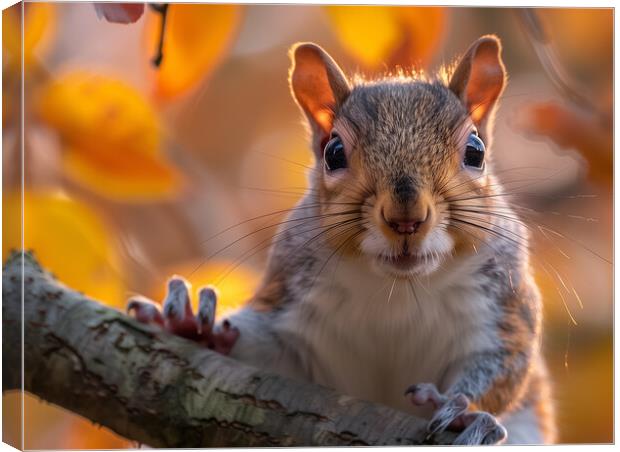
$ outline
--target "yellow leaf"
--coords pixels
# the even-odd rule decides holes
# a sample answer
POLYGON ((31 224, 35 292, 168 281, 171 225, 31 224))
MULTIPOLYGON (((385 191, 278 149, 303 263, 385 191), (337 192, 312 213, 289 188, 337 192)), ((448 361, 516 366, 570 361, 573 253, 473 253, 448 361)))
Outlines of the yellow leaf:
POLYGON ((180 177, 161 152, 161 132, 158 118, 152 107, 142 95, 132 87, 118 80, 79 71, 67 74, 46 86, 39 98, 38 110, 42 118, 59 133, 66 151, 64 162, 67 172, 72 179, 100 194, 124 200, 140 200, 172 196, 179 191, 180 177))
MULTIPOLYGON (((24 15, 25 19, 23 39, 24 69, 27 70, 35 56, 39 56, 47 50, 55 32, 56 10, 55 5, 48 3, 26 3, 24 7, 24 15)), ((3 45, 8 61, 9 67, 19 72, 22 47, 21 37, 22 2, 2 11, 2 25, 3 45)))
POLYGON ((333 29, 343 45, 353 56, 357 58, 366 66, 372 67, 382 60, 398 44, 399 34, 391 7, 361 7, 339 6, 327 6, 328 17, 333 21, 333 29))
POLYGON ((46 87, 41 95, 39 109, 42 116, 48 123, 57 129, 63 139, 72 146, 86 152, 111 152, 118 148, 125 152, 135 152, 141 154, 157 154, 160 143, 160 129, 157 117, 153 109, 139 92, 124 82, 103 76, 78 70, 65 75, 53 81, 46 87))
MULTIPOLYGON (((94 212, 85 205, 60 193, 26 192, 24 198, 24 249, 32 249, 40 263, 57 276, 59 280, 71 287, 101 301, 120 308, 124 306, 126 293, 121 279, 120 260, 115 250, 115 244, 105 226, 94 212)), ((21 249, 21 223, 18 219, 21 211, 21 194, 17 192, 3 193, 3 259, 11 249, 21 249)))
MULTIPOLYGON (((237 265, 238 261, 222 259, 205 262, 191 262, 171 267, 167 270, 166 274, 177 274, 183 276, 192 284, 193 300, 197 303, 197 293, 200 288, 206 285, 216 285, 218 293, 217 317, 221 318, 242 307, 254 294, 258 287, 260 280, 260 274, 249 266, 243 265, 237 265)), ((165 285, 158 282, 153 291, 153 298, 158 301, 163 300, 165 293, 165 285)))
POLYGON ((333 30, 345 49, 369 70, 378 70, 397 65, 408 67, 414 64, 423 66, 428 63, 439 43, 445 26, 445 9, 438 7, 395 7, 373 6, 326 6, 327 14, 333 25, 333 30))
MULTIPOLYGON (((195 86, 211 72, 229 47, 240 22, 241 6, 235 5, 173 4, 169 6, 163 46, 163 59, 159 68, 153 68, 154 85, 155 93, 162 98, 168 99, 188 91, 195 86)), ((153 57, 156 51, 160 32, 161 20, 158 14, 148 14, 146 26, 146 52, 149 57, 153 57)))

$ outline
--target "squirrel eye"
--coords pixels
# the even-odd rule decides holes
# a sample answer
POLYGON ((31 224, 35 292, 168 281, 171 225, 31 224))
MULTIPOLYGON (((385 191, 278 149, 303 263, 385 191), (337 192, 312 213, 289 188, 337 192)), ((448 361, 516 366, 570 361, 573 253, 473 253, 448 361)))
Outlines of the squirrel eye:
POLYGON ((328 171, 332 171, 348 167, 343 143, 340 137, 334 134, 325 146, 324 151, 324 158, 325 166, 328 171))
POLYGON ((483 169, 484 167, 485 146, 484 143, 478 135, 474 131, 469 135, 466 147, 463 162, 464 166, 477 169, 483 169))

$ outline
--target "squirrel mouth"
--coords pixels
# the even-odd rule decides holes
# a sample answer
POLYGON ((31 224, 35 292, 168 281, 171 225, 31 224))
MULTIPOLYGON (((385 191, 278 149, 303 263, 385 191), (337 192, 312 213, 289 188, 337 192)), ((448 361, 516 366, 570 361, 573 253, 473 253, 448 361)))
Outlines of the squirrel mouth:
POLYGON ((424 254, 413 254, 408 252, 404 252, 397 255, 381 255, 380 259, 382 262, 399 270, 408 270, 415 266, 428 260, 431 256, 424 254))

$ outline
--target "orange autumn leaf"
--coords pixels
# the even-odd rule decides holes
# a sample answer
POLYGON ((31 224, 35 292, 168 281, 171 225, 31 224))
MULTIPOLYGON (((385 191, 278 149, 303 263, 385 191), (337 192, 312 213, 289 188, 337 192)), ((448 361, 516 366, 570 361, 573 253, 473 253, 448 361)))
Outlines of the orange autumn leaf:
POLYGON ((348 6, 326 6, 327 14, 333 25, 332 29, 345 49, 365 67, 371 70, 379 70, 396 66, 409 67, 413 64, 424 66, 430 61, 442 37, 446 19, 446 8, 434 7, 348 6))
MULTIPOLYGON (((162 51, 163 59, 159 67, 152 69, 154 88, 155 93, 162 98, 169 99, 191 90, 213 70, 231 44, 239 24, 241 15, 241 6, 235 5, 173 4, 169 6, 162 51)), ((147 16, 145 48, 150 59, 155 53, 160 35, 161 18, 154 13, 147 16)))
MULTIPOLYGON (((613 175, 613 124, 611 111, 603 113, 580 107, 569 102, 542 101, 523 105, 514 113, 513 122, 514 127, 531 138, 550 140, 562 149, 570 149, 577 150, 585 159, 589 165, 589 174, 595 180, 608 184, 612 183, 613 175)), ((604 106, 601 111, 605 110, 604 106)))
MULTIPOLYGON (((124 306, 125 290, 120 278, 120 259, 115 250, 115 245, 109 231, 96 214, 86 205, 61 193, 25 192, 24 197, 24 249, 33 250, 39 262, 65 284, 94 298, 120 308, 124 306)), ((21 216, 21 192, 8 192, 3 194, 3 236, 2 240, 3 256, 7 256, 9 251, 21 249, 21 222, 14 220, 21 216)))
POLYGON ((50 83, 43 91, 39 99, 38 110, 42 118, 57 131, 63 142, 66 153, 63 162, 68 175, 75 181, 102 195, 124 200, 135 200, 154 199, 175 195, 179 190, 180 176, 161 152, 161 127, 154 109, 137 90, 121 81, 98 75, 78 71, 66 75, 50 83))
MULTIPOLYGON (((53 3, 25 3, 24 8, 23 53, 25 71, 30 67, 35 57, 39 56, 46 51, 55 32, 56 8, 53 3)), ((22 16, 21 3, 6 9, 2 12, 2 30, 3 48, 9 66, 12 70, 19 71, 21 66, 22 40, 22 16)))

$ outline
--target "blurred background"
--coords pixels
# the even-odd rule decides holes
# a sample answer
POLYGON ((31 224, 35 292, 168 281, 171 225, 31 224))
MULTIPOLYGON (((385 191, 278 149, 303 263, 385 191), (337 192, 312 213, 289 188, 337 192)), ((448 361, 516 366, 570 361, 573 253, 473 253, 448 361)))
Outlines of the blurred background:
MULTIPOLYGON (((535 233, 532 242, 537 279, 546 301, 544 347, 552 375, 561 443, 604 443, 613 441, 612 264, 612 127, 613 11, 609 9, 537 9, 527 22, 523 10, 484 8, 217 5, 173 4, 157 10, 146 5, 69 3, 26 3, 24 10, 24 72, 25 246, 65 284, 121 310, 130 295, 140 293, 161 301, 167 276, 177 272, 198 285, 215 282, 222 293, 221 315, 238 306, 253 293, 264 267, 268 243, 282 214, 246 220, 292 207, 306 186, 305 166, 312 163, 300 114, 288 91, 288 48, 296 41, 315 41, 328 50, 346 71, 380 75, 399 66, 434 70, 451 61, 481 34, 495 33, 502 39, 509 83, 497 117, 493 155, 501 176, 535 233), (160 66, 155 67, 163 13, 167 14, 160 66)), ((3 258, 20 246, 20 40, 21 5, 3 11, 3 258)), ((25 448, 125 448, 137 445, 58 407, 25 396, 25 448)), ((4 394, 3 440, 13 442, 19 435, 17 394, 4 394)))

